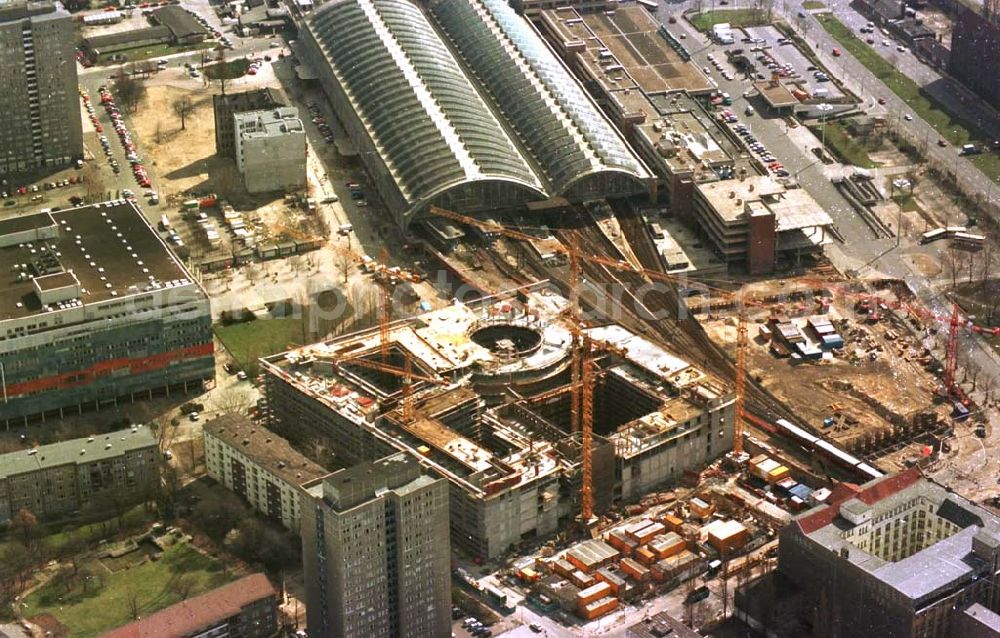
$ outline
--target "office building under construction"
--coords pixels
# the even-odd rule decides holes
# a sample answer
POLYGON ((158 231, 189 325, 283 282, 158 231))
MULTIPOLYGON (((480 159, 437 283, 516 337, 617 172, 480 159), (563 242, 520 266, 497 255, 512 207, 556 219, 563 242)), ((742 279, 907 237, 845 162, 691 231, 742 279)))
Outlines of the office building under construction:
POLYGON ((408 319, 271 356, 263 360, 268 424, 308 452, 348 466, 401 450, 415 455, 428 471, 449 480, 452 544, 476 556, 495 558, 522 540, 550 534, 571 523, 580 511, 584 435, 572 428, 579 411, 572 409, 582 384, 572 383, 574 363, 585 359, 592 402, 591 491, 595 513, 599 514, 618 502, 629 502, 728 451, 733 445, 734 391, 707 372, 616 324, 575 330, 565 298, 532 287, 467 305, 458 303, 408 319), (581 357, 579 343, 589 343, 589 354, 581 357))

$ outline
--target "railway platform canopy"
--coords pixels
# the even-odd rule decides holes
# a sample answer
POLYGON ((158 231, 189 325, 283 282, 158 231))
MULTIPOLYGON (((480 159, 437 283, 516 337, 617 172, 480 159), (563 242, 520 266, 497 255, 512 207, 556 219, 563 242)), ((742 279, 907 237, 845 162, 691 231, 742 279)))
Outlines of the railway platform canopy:
POLYGON ((304 63, 314 70, 396 222, 405 227, 431 204, 472 213, 512 208, 561 196, 576 201, 614 194, 644 193, 651 174, 534 29, 503 2, 469 0, 423 5, 407 0, 333 0, 303 18, 299 44, 304 63))

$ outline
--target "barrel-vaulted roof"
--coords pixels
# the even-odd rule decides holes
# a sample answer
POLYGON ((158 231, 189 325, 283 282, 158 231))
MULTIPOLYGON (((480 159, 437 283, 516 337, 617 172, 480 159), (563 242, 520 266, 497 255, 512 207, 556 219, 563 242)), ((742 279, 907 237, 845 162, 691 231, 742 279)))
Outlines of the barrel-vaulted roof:
POLYGON ((504 116, 541 167, 554 195, 564 194, 578 179, 604 171, 618 171, 642 180, 649 176, 649 172, 537 32, 503 0, 433 0, 430 4, 431 13, 447 34, 471 70, 484 86, 504 116))
POLYGON ((462 69, 458 61, 418 7, 407 0, 338 0, 320 6, 308 19, 308 27, 389 170, 405 200, 415 207, 453 187, 485 179, 511 182, 538 197, 544 197, 543 186, 539 178, 462 69))

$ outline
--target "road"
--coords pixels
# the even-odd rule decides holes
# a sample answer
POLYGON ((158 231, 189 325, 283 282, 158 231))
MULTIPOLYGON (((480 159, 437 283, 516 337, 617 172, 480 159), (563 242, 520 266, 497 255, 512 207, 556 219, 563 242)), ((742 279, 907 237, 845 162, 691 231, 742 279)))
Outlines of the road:
MULTIPOLYGON (((737 98, 732 109, 752 129, 754 134, 799 181, 802 185, 829 213, 846 241, 829 245, 825 253, 842 272, 857 272, 860 277, 875 273, 905 280, 926 308, 943 318, 951 316, 951 303, 941 292, 944 284, 928 280, 926 276, 912 267, 908 258, 918 254, 933 255, 943 247, 934 245, 920 246, 903 239, 898 248, 895 239, 878 239, 831 184, 830 177, 842 168, 824 166, 806 149, 819 143, 805 129, 790 129, 782 118, 768 117, 758 102, 752 102, 759 113, 753 116, 744 115, 746 99, 741 96, 751 87, 749 81, 738 79, 727 81, 717 74, 712 74, 722 90, 737 98)), ((837 74, 847 72, 852 82, 865 82, 865 95, 888 94, 894 99, 896 108, 901 108, 901 102, 854 59, 835 58, 829 53, 834 43, 812 17, 811 37, 820 31, 821 61, 837 74)), ((959 336, 960 360, 971 361, 990 377, 1000 380, 1000 359, 982 339, 963 330, 959 336)), ((708 66, 707 55, 714 52, 716 58, 724 59, 720 53, 725 47, 712 44, 685 20, 668 25, 671 31, 683 34, 693 62, 699 66, 708 66)), ((931 142, 929 151, 943 158, 949 158, 960 171, 969 169, 963 178, 981 182, 980 192, 990 192, 992 183, 952 148, 941 149, 931 142)), ((687 4, 660 4, 659 19, 666 24, 670 15, 679 16, 687 4)), ((985 416, 993 423, 1000 422, 996 409, 988 409, 985 416)), ((930 130, 929 126, 916 118, 910 124, 930 130)), ((942 321, 938 326, 945 335, 948 326, 942 321)), ((852 85, 851 89, 860 93, 861 87, 852 85)), ((889 100, 888 107, 893 108, 894 102, 889 100)), ((974 396, 982 399, 981 391, 974 396)))
POLYGON ((873 38, 875 43, 872 47, 878 54, 923 88, 952 112, 969 121, 974 122, 994 138, 1000 138, 1000 115, 980 98, 959 82, 939 72, 919 59, 908 46, 904 52, 897 51, 897 46, 902 43, 877 31, 873 34, 863 35, 858 30, 869 21, 850 6, 850 0, 827 0, 826 4, 830 12, 862 39, 873 38), (882 40, 889 40, 890 46, 882 46, 882 40))

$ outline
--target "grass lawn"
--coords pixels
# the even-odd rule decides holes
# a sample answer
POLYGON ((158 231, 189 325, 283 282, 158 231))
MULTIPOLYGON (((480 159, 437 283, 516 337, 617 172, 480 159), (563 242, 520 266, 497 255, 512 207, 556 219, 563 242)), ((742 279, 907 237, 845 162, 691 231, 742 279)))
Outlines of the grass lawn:
POLYGON ((313 341, 312 337, 317 335, 321 338, 352 316, 353 308, 338 291, 332 289, 319 293, 314 300, 315 305, 306 319, 295 315, 301 313, 301 308, 291 316, 260 318, 252 321, 227 325, 215 324, 215 334, 223 343, 231 356, 248 372, 255 367, 250 365, 258 358, 287 350, 291 344, 302 344, 313 341), (314 334, 308 334, 310 327, 314 334))
MULTIPOLYGON (((64 523, 42 524, 44 531, 43 540, 56 548, 66 544, 69 540, 78 538, 88 542, 101 535, 102 521, 80 525, 75 519, 64 523)), ((157 516, 155 512, 147 511, 142 504, 134 506, 125 513, 122 520, 122 528, 128 530, 140 529, 144 524, 154 522, 157 516)), ((104 529, 111 535, 115 534, 119 529, 116 516, 103 521, 104 529)), ((16 546, 18 542, 8 536, 0 536, 0 549, 9 546, 16 546)))
POLYGON ((269 319, 259 319, 249 322, 232 324, 227 326, 219 324, 215 326, 215 334, 223 343, 230 354, 245 369, 248 363, 260 357, 286 350, 293 343, 302 344, 306 341, 303 329, 303 320, 295 317, 285 317, 269 319))
POLYGON ((204 67, 204 73, 207 78, 211 80, 226 79, 235 79, 245 75, 250 63, 247 59, 241 58, 242 59, 233 60, 222 63, 217 63, 204 67))
MULTIPOLYGON (((982 143, 989 138, 973 124, 949 114, 938 101, 923 92, 920 86, 900 72, 868 45, 852 33, 846 26, 830 15, 823 14, 816 17, 826 30, 848 51, 853 55, 893 92, 906 102, 910 109, 934 128, 937 133, 957 148, 964 144, 977 141, 982 143)), ((991 179, 1000 182, 1000 156, 988 152, 968 158, 991 179)))
POLYGON ((817 0, 807 0, 802 3, 802 8, 806 10, 816 10, 823 9, 827 6, 824 3, 817 0))
POLYGON ((766 24, 766 20, 761 19, 757 12, 747 9, 737 9, 735 10, 725 10, 704 12, 690 17, 691 24, 700 31, 705 32, 710 31, 715 24, 724 23, 728 23, 734 28, 752 26, 761 26, 766 24))
POLYGON ((111 574, 95 560, 89 567, 94 571, 103 573, 104 585, 84 593, 80 584, 67 594, 64 586, 50 583, 35 591, 26 598, 27 607, 22 612, 27 616, 50 613, 71 630, 73 638, 88 638, 99 635, 110 629, 130 622, 128 599, 133 592, 137 597, 140 615, 145 617, 180 600, 179 596, 171 590, 170 583, 182 573, 192 582, 189 598, 235 579, 236 575, 225 571, 221 562, 202 555, 186 544, 169 548, 159 561, 150 561, 129 569, 111 574))
MULTIPOLYGON (((869 158, 867 151, 859 142, 849 136, 840 123, 836 122, 830 122, 826 124, 825 141, 827 148, 842 162, 865 168, 874 168, 880 165, 869 158)), ((818 139, 823 140, 823 125, 810 125, 810 129, 818 139)))

